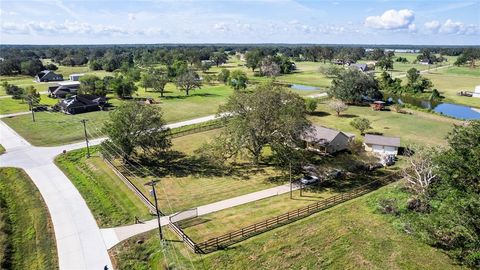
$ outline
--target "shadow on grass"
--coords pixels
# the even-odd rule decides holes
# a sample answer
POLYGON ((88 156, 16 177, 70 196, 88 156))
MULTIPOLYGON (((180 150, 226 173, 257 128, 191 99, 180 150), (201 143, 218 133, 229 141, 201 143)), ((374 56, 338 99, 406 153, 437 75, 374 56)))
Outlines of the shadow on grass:
POLYGON ((358 117, 358 115, 348 114, 342 114, 341 113, 340 118, 354 118, 358 117))
POLYGON ((181 221, 177 223, 180 227, 180 228, 185 229, 191 227, 192 227, 213 221, 210 219, 201 217, 197 217, 195 218, 181 221))
POLYGON ((316 111, 311 114, 314 116, 323 117, 331 115, 330 113, 321 111, 316 111))
POLYGON ((193 93, 195 94, 185 95, 167 96, 164 97, 164 99, 168 100, 180 99, 182 100, 191 97, 218 97, 221 95, 209 93, 193 93))

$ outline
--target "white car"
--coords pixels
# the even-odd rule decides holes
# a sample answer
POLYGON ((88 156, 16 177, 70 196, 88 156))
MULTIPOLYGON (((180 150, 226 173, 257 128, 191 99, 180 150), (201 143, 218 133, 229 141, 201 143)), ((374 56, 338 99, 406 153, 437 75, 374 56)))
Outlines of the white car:
POLYGON ((299 180, 303 184, 311 184, 317 182, 319 178, 316 176, 305 176, 299 180))

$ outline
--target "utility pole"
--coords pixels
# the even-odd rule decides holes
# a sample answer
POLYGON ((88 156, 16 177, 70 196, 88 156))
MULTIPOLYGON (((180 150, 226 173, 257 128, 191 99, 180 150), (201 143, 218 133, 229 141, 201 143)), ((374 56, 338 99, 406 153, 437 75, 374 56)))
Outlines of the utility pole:
POLYGON ((158 205, 156 191, 155 187, 158 180, 156 181, 153 179, 152 178, 151 182, 145 184, 152 187, 152 191, 154 199, 154 203, 156 212, 158 226, 159 232, 159 237, 162 242, 163 239, 163 234, 161 226, 160 217, 160 212, 158 208, 158 205))
POLYGON ((90 157, 89 144, 86 128, 86 122, 89 120, 83 119, 80 121, 83 123, 84 131, 85 140, 87 148, 87 158, 89 158, 90 157))
POLYGON ((290 199, 293 199, 293 185, 292 181, 291 168, 291 160, 289 163, 289 172, 290 188, 290 199))

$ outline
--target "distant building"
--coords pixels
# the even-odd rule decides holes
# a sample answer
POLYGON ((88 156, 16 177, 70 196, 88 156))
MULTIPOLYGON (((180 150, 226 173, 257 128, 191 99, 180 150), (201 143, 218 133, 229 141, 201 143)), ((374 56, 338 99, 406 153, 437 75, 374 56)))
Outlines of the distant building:
POLYGON ((398 155, 398 149, 400 146, 400 138, 396 137, 392 137, 382 136, 378 135, 366 134, 364 140, 364 144, 365 150, 371 152, 382 155, 398 155))
POLYGON ((80 77, 84 76, 84 74, 72 74, 69 76, 71 82, 72 81, 79 81, 80 77))
POLYGON ((307 143, 307 149, 315 151, 321 153, 327 153, 331 154, 340 151, 348 149, 350 143, 355 137, 355 135, 332 129, 320 126, 313 125, 306 133, 302 135, 302 139, 307 143))
POLYGON ((55 108, 64 113, 69 114, 75 114, 100 110, 106 103, 106 98, 97 96, 89 95, 76 95, 69 98, 61 100, 58 104, 55 105, 55 108))
POLYGON ((35 76, 35 80, 38 82, 42 82, 59 81, 63 81, 63 76, 59 74, 57 74, 52 71, 48 70, 45 70, 40 72, 35 76))
POLYGON ((418 63, 422 65, 428 65, 432 64, 432 61, 428 59, 425 59, 418 62, 418 63))
POLYGON ((364 72, 366 72, 370 70, 367 64, 351 64, 350 67, 355 68, 356 68, 361 71, 364 72))
POLYGON ((472 97, 480 98, 480 85, 478 85, 477 87, 476 85, 474 92, 472 93, 472 97))
POLYGON ((64 98, 68 95, 73 95, 77 94, 78 90, 80 87, 80 82, 76 81, 65 81, 63 82, 59 82, 54 85, 49 87, 47 91, 50 97, 59 98, 64 98))

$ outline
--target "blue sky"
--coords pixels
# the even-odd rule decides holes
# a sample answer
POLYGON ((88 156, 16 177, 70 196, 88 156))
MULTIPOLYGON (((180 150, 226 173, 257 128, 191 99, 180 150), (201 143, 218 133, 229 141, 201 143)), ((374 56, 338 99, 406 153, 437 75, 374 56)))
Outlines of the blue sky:
POLYGON ((271 0, 225 0, 221 1, 203 0, 186 0, 182 1, 168 0, 133 1, 93 0, 77 1, 73 0, 11 1, 0 0, 0 43, 5 44, 96 44, 119 43, 123 44, 136 43, 306 43, 401 44, 456 45, 480 45, 480 0, 466 1, 391 1, 387 0, 369 1, 317 1, 271 0))

